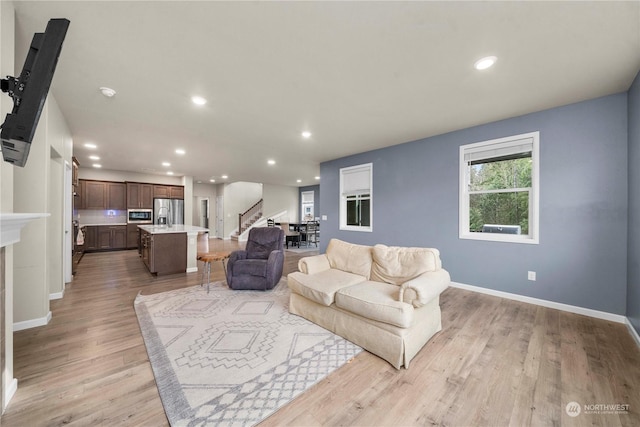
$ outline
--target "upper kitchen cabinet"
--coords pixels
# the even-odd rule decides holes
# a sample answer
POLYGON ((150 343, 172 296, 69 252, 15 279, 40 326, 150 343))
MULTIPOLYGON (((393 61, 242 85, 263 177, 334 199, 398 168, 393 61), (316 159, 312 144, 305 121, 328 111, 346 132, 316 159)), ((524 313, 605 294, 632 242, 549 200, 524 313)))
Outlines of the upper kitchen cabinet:
POLYGON ((79 164, 78 160, 74 157, 72 157, 72 185, 75 189, 79 184, 79 177, 78 173, 79 169, 79 164))
POLYGON ((83 209, 91 209, 102 210, 106 209, 121 210, 126 209, 126 186, 124 183, 86 180, 80 180, 81 188, 81 205, 83 209))
POLYGON ((173 199, 184 199, 184 187, 180 186, 171 186, 170 189, 170 198, 173 199))
POLYGON ((127 209, 136 209, 140 208, 145 209, 153 209, 154 187, 152 184, 137 183, 129 182, 126 184, 127 192, 127 209))
POLYGON ((84 209, 91 209, 102 210, 106 208, 107 198, 106 187, 105 182, 99 181, 84 180, 84 193, 82 197, 84 209))
POLYGON ((86 197, 86 180, 78 180, 78 184, 75 190, 74 197, 75 195, 74 202, 74 209, 85 209, 86 203, 85 201, 86 197))
POLYGON ((184 199, 184 186, 173 186, 157 185, 153 185, 153 198, 180 199, 184 199))
POLYGON ((126 210, 126 184, 117 182, 107 182, 107 192, 108 196, 107 200, 106 209, 121 210, 126 210))

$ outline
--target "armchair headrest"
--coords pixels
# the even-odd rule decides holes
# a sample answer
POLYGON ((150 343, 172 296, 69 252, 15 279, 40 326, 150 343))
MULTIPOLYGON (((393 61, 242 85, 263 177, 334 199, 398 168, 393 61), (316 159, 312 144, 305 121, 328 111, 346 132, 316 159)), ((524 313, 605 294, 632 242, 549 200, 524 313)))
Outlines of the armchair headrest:
POLYGON ((250 229, 247 244, 245 249, 247 253, 247 258, 252 259, 268 259, 271 252, 275 250, 283 250, 284 238, 284 232, 282 229, 273 227, 258 227, 250 229))

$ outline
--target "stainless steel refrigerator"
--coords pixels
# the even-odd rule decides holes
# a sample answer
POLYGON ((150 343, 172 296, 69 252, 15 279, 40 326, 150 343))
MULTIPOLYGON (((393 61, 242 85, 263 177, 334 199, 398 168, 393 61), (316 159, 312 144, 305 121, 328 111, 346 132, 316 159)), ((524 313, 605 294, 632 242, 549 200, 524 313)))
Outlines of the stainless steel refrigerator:
POLYGON ((159 225, 166 225, 170 226, 177 225, 184 225, 184 201, 177 199, 164 199, 156 198, 154 201, 154 224, 159 225))

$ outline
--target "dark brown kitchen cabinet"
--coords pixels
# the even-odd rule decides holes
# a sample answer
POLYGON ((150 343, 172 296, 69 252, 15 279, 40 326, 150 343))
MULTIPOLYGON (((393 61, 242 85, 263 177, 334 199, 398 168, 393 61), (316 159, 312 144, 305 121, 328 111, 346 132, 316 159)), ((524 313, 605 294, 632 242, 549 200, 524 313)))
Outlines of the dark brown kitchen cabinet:
POLYGON ((156 198, 170 198, 170 193, 169 186, 159 185, 153 185, 153 197, 156 198))
POLYGON ((87 226, 83 228, 85 233, 84 236, 84 247, 85 251, 90 251, 98 249, 98 236, 97 238, 98 226, 87 226))
POLYGON ((180 186, 172 186, 169 188, 170 194, 170 198, 173 199, 184 199, 184 187, 180 186))
POLYGON ((79 180, 75 190, 74 197, 74 209, 85 209, 86 203, 85 201, 86 197, 86 180, 79 180))
POLYGON ((109 226, 97 226, 97 233, 98 249, 111 249, 111 244, 112 238, 111 239, 112 231, 109 226))
POLYGON ((107 197, 105 208, 113 210, 126 210, 126 187, 125 183, 113 182, 105 182, 106 187, 107 197))
POLYGON ((97 226, 85 226, 85 251, 113 250, 120 249, 126 249, 127 245, 127 226, 123 225, 101 225, 97 226))
POLYGON ((130 249, 138 248, 139 235, 138 226, 135 224, 128 224, 127 227, 127 248, 130 249))
POLYGON ((126 183, 127 193, 127 209, 153 209, 154 186, 152 184, 136 183, 130 182, 126 183))
POLYGON ((153 197, 155 198, 180 199, 184 199, 184 186, 175 186, 157 185, 153 185, 153 197))
POLYGON ((95 181, 91 180, 80 180, 81 186, 81 203, 82 209, 105 210, 105 209, 118 210, 122 210, 126 209, 126 184, 117 182, 95 181))
POLYGON ((107 198, 106 187, 104 182, 96 181, 84 180, 83 208, 86 209, 103 210, 106 208, 107 198))
POLYGON ((174 233, 154 234, 141 230, 141 257, 143 262, 151 273, 159 275, 185 272, 187 264, 187 237, 186 233, 174 233))

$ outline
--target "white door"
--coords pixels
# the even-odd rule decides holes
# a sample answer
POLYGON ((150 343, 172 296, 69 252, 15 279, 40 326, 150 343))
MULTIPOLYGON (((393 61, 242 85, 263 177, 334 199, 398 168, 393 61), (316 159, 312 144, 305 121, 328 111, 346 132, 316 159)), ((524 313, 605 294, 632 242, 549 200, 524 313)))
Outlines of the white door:
POLYGON ((199 222, 201 227, 205 228, 209 228, 209 198, 205 198, 200 200, 200 211, 199 209, 200 217, 199 222))
POLYGON ((63 240, 64 254, 63 258, 64 266, 64 282, 68 283, 72 281, 72 258, 74 245, 73 244, 73 231, 72 196, 72 169, 68 162, 65 160, 64 177, 64 187, 63 191, 64 197, 64 235, 63 240))
POLYGON ((216 227, 215 232, 217 237, 224 238, 223 233, 224 235, 224 223, 223 196, 216 196, 216 227))

